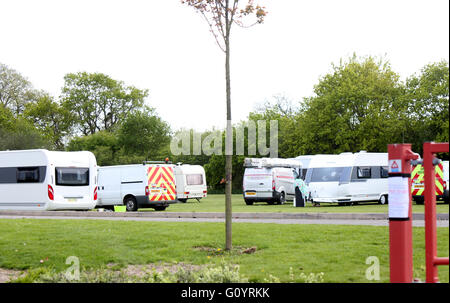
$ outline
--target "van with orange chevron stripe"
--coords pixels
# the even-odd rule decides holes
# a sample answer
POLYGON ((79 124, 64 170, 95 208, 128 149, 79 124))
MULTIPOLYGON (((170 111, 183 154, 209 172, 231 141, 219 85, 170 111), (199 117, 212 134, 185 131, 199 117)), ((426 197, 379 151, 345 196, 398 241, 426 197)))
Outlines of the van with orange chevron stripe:
POLYGON ((98 197, 97 208, 114 209, 114 206, 124 205, 127 211, 136 211, 140 208, 153 208, 157 211, 165 210, 170 204, 177 202, 176 191, 176 183, 174 173, 174 169, 175 165, 169 163, 156 161, 149 162, 147 161, 141 164, 110 166, 99 167, 98 172, 98 197))
MULTIPOLYGON (((442 200, 446 203, 450 202, 449 201, 449 193, 448 189, 449 183, 449 161, 441 161, 435 168, 436 200, 442 200)), ((412 197, 416 204, 423 204, 424 202, 425 181, 424 170, 423 166, 421 164, 413 165, 411 176, 412 183, 411 188, 412 197)))

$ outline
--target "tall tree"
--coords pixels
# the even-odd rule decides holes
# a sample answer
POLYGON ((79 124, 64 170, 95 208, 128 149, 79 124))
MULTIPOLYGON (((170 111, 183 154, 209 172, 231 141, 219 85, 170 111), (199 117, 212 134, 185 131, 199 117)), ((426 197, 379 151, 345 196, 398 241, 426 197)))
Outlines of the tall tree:
POLYGON ((146 159, 151 160, 161 155, 163 147, 167 146, 170 141, 170 126, 164 121, 151 109, 147 109, 147 110, 130 114, 123 122, 118 131, 118 140, 120 145, 123 146, 125 153, 129 153, 141 156, 141 161, 146 159))
POLYGON ((36 100, 36 92, 33 88, 31 83, 18 72, 16 70, 12 69, 5 65, 0 63, 0 106, 8 108, 13 112, 16 117, 22 113, 24 109, 26 104, 32 101, 36 100))
POLYGON ((405 98, 408 109, 407 116, 408 123, 407 136, 407 141, 414 142, 413 146, 414 150, 421 153, 423 146, 423 142, 429 141, 444 142, 449 142, 449 66, 447 61, 442 61, 426 65, 418 75, 413 75, 406 80, 406 91, 405 98))
POLYGON ((37 101, 35 102, 26 104, 23 116, 34 124, 37 129, 40 129, 45 136, 52 144, 52 149, 60 150, 64 150, 65 142, 71 131, 74 121, 73 115, 67 110, 61 106, 58 102, 54 101, 53 97, 45 93, 41 93, 37 101))
POLYGON ((226 155, 225 174, 226 188, 225 193, 226 199, 225 203, 226 231, 226 242, 225 249, 229 251, 232 247, 232 226, 231 222, 232 212, 231 205, 232 183, 232 148, 233 144, 232 140, 231 103, 230 54, 230 45, 231 29, 233 24, 244 27, 244 19, 249 16, 254 16, 254 23, 247 25, 249 26, 263 22, 266 15, 265 7, 255 4, 253 0, 246 0, 243 5, 239 0, 181 0, 182 3, 192 7, 203 16, 209 26, 210 30, 214 37, 216 42, 225 55, 226 102, 227 108, 226 119, 227 117, 226 138, 226 155))
POLYGON ((276 120, 278 123, 278 137, 279 157, 284 158, 289 158, 299 156, 299 147, 300 143, 298 139, 301 135, 301 131, 298 127, 298 122, 299 110, 298 106, 294 105, 293 101, 283 95, 276 95, 267 100, 262 104, 256 107, 254 111, 249 113, 249 120, 257 121, 264 120, 266 121, 266 133, 269 134, 269 122, 276 120))
POLYGON ((118 122, 126 118, 128 114, 136 110, 142 109, 144 104, 144 98, 148 96, 148 91, 138 89, 132 86, 127 86, 121 81, 117 81, 106 75, 101 73, 93 73, 81 72, 74 74, 68 74, 64 77, 65 83, 62 92, 62 106, 75 115, 78 130, 85 135, 93 134, 98 131, 102 130, 111 131, 116 126, 118 122))
POLYGON ((382 60, 377 60, 371 57, 365 58, 359 58, 355 56, 347 62, 342 62, 337 66, 333 66, 333 72, 324 76, 314 88, 315 96, 306 99, 299 121, 299 127, 302 131, 300 138, 301 142, 302 154, 356 152, 360 150, 379 151, 386 151, 388 143, 402 142, 402 137, 404 121, 399 120, 404 110, 401 96, 404 91, 404 87, 399 81, 399 76, 391 70, 389 63, 382 60))

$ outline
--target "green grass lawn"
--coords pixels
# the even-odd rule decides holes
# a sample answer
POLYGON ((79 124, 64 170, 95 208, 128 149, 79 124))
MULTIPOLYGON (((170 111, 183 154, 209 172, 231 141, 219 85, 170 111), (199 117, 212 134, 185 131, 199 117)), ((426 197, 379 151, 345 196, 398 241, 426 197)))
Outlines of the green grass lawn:
MULTIPOLYGON (((242 248, 257 247, 256 252, 251 254, 240 254, 236 252, 219 253, 217 249, 224 249, 224 223, 139 222, 132 221, 62 220, 30 219, 0 219, 0 268, 15 269, 35 269, 43 267, 63 271, 70 266, 65 264, 66 257, 77 256, 83 269, 101 268, 112 262, 120 267, 130 264, 146 264, 158 262, 182 262, 190 264, 220 264, 223 258, 228 263, 240 265, 240 273, 254 282, 263 282, 270 274, 279 278, 284 282, 292 281, 289 272, 291 267, 296 282, 301 273, 324 273, 324 282, 370 282, 364 277, 368 266, 365 261, 368 256, 379 257, 381 282, 389 282, 389 244, 388 227, 329 225, 294 225, 233 223, 233 246, 242 248), (211 247, 216 253, 205 250, 200 250, 195 247, 211 247)), ((424 279, 425 273, 424 228, 414 228, 414 254, 415 276, 424 279)), ((449 228, 438 228, 438 242, 439 256, 449 256, 449 228)), ((438 274, 442 282, 449 282, 448 266, 441 266, 438 274)))
MULTIPOLYGON (((313 207, 311 203, 306 203, 306 207, 302 208, 293 206, 292 202, 288 202, 283 205, 270 205, 262 202, 249 206, 245 204, 242 195, 236 195, 238 194, 232 196, 232 208, 233 212, 288 212, 293 213, 300 212, 317 212, 340 213, 388 213, 388 205, 381 205, 375 202, 363 203, 351 206, 341 206, 336 203, 328 204, 321 204, 320 207, 313 207)), ((218 194, 216 195, 209 195, 205 198, 200 200, 200 203, 195 200, 190 200, 186 203, 171 204, 165 211, 178 212, 225 212, 225 196, 218 194)), ((439 202, 437 205, 437 213, 449 213, 449 205, 439 202)), ((424 213, 424 205, 417 205, 413 202, 413 213, 424 213)), ((153 209, 146 209, 148 210, 153 211, 153 209)))

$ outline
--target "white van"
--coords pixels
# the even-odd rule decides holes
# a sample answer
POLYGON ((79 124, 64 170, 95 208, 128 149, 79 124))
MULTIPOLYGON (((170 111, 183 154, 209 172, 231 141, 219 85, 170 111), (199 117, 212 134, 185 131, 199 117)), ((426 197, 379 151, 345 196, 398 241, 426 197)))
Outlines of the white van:
POLYGON ((205 171, 203 167, 199 165, 194 165, 184 164, 178 163, 174 168, 176 183, 177 197, 178 201, 185 203, 189 199, 195 199, 199 200, 207 196, 207 187, 206 180, 205 171))
POLYGON ((311 160, 305 180, 310 192, 309 200, 314 203, 343 203, 349 205, 356 202, 377 201, 382 205, 388 202, 388 153, 370 153, 363 151, 358 153, 342 153, 338 155, 315 155, 311 160))
POLYGON ((300 177, 302 165, 299 161, 286 159, 262 158, 246 158, 244 163, 245 169, 243 180, 243 192, 244 200, 247 205, 251 205, 255 202, 266 202, 270 204, 278 203, 283 205, 286 200, 292 201, 295 197, 294 180, 300 177))
POLYGON ((144 162, 143 164, 106 166, 98 168, 98 199, 97 208, 113 209, 115 205, 125 205, 127 211, 135 211, 139 208, 153 208, 158 211, 164 210, 172 203, 176 203, 176 186, 174 174, 174 165, 161 162, 144 162))
POLYGON ((34 150, 0 151, 0 209, 5 210, 88 210, 95 207, 97 198, 97 174, 96 159, 93 153, 87 151, 67 152, 38 149, 34 150))

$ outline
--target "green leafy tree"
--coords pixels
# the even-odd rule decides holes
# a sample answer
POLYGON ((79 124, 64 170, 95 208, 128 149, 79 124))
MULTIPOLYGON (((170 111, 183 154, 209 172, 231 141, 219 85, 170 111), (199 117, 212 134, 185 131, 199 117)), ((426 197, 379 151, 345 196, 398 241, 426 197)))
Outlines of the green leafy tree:
POLYGON ((23 111, 26 104, 35 100, 36 100, 36 92, 33 88, 30 82, 25 78, 18 72, 16 70, 12 69, 5 65, 0 63, 0 107, 7 108, 11 110, 15 116, 20 115, 23 111))
POLYGON ((96 157, 98 165, 103 166, 109 165, 124 164, 119 162, 120 152, 120 144, 119 146, 117 135, 114 133, 102 130, 104 131, 99 131, 94 134, 80 137, 76 137, 71 140, 68 145, 67 148, 68 151, 79 151, 84 150, 93 152, 96 157))
POLYGON ((298 137, 301 141, 300 150, 302 154, 353 152, 362 150, 386 152, 388 143, 401 143, 404 125, 405 121, 399 122, 402 118, 398 115, 405 111, 401 96, 404 92, 404 87, 399 81, 399 77, 391 68, 389 63, 371 57, 360 59, 354 56, 347 62, 342 62, 337 66, 333 65, 333 72, 324 76, 314 88, 315 97, 306 98, 298 120, 298 127, 302 132, 298 137))
POLYGON ((71 132, 71 129, 74 123, 74 117, 68 110, 64 108, 49 95, 44 93, 42 93, 36 102, 26 104, 23 116, 30 121, 36 128, 40 129, 48 141, 52 143, 53 149, 60 150, 64 150, 66 141, 71 132))
POLYGON ((447 61, 438 62, 426 65, 421 71, 419 75, 414 75, 408 78, 406 82, 406 88, 405 101, 407 105, 407 118, 408 124, 406 139, 413 143, 413 149, 417 152, 422 153, 423 146, 423 142, 429 141, 442 142, 449 142, 449 66, 447 61))
MULTIPOLYGON (((298 139, 301 135, 301 131, 298 127, 298 118, 299 110, 298 106, 295 106, 293 102, 285 96, 281 95, 274 95, 271 100, 267 100, 261 105, 257 107, 255 111, 249 113, 249 119, 255 122, 263 120, 266 121, 266 134, 269 134, 270 121, 276 120, 278 123, 278 141, 279 157, 284 158, 289 158, 299 156, 299 150, 300 142, 298 139)), ((266 142, 269 142, 269 138, 266 138, 266 142)), ((257 155, 258 157, 264 155, 257 155)))
POLYGON ((67 110, 73 113, 76 119, 76 127, 83 135, 89 135, 101 130, 112 131, 128 114, 143 108, 144 104, 144 100, 148 95, 148 91, 138 89, 132 86, 127 86, 121 81, 117 81, 106 75, 101 73, 93 73, 82 72, 74 74, 68 74, 64 77, 65 83, 62 92, 62 106, 67 110))
POLYGON ((9 110, 0 107, 0 150, 19 150, 26 149, 45 148, 49 148, 50 144, 49 143, 39 130, 37 130, 31 122, 21 117, 15 118, 9 110))
POLYGON ((145 111, 129 114, 120 127, 118 131, 118 142, 123 148, 125 153, 141 156, 141 160, 147 159, 151 160, 161 156, 165 147, 169 144, 170 138, 170 126, 158 116, 153 110, 149 109, 145 111))

